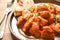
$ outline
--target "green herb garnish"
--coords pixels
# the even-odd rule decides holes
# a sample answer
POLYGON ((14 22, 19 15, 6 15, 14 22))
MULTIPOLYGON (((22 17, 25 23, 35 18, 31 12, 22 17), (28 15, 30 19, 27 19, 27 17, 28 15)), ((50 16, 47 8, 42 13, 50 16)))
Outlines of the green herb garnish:
POLYGON ((56 22, 58 18, 55 16, 54 17, 54 21, 56 22))
POLYGON ((51 10, 54 8, 50 7, 51 10))

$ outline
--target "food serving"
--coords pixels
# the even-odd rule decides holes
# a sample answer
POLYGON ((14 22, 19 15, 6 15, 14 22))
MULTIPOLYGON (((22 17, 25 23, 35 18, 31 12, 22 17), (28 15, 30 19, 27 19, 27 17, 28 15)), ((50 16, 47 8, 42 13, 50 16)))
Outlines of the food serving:
POLYGON ((45 4, 46 3, 42 4, 35 5, 37 4, 35 4, 28 8, 24 8, 24 9, 19 11, 15 11, 15 16, 17 16, 18 16, 16 26, 17 24, 18 29, 20 29, 28 36, 34 36, 36 38, 47 38, 45 39, 49 38, 53 39, 54 37, 60 34, 60 8, 54 5, 54 4, 49 3, 45 4), (16 14, 17 14, 18 15, 16 15, 16 14))

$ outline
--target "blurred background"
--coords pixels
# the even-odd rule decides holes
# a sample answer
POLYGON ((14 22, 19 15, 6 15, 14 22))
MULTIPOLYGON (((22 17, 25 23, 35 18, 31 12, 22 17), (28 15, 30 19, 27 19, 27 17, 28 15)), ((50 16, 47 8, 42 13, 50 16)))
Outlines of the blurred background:
POLYGON ((35 3, 52 3, 60 5, 60 0, 34 0, 35 3))

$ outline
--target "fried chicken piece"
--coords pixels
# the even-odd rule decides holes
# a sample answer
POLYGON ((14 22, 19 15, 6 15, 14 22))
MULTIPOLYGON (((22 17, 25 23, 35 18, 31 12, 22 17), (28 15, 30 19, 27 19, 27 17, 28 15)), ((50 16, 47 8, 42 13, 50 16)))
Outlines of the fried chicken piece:
POLYGON ((43 11, 48 9, 46 5, 44 4, 40 4, 42 5, 37 5, 37 12, 43 11))
POLYGON ((60 23, 60 16, 57 21, 60 23))
POLYGON ((42 11, 38 14, 40 14, 40 16, 46 19, 47 19, 51 16, 50 15, 49 11, 42 11))
POLYGON ((57 24, 54 23, 49 26, 55 31, 59 33, 60 33, 60 23, 55 23, 57 24))
POLYGON ((43 29, 43 31, 41 31, 41 37, 47 39, 49 38, 53 39, 55 36, 54 31, 48 26, 44 26, 43 29))
POLYGON ((34 19, 34 16, 32 17, 26 22, 22 28, 22 29, 25 34, 29 33, 29 29, 31 28, 33 19, 34 19))
POLYGON ((34 22, 38 22, 39 21, 37 15, 33 20, 34 22))
POLYGON ((31 27, 32 23, 30 22, 26 22, 22 28, 22 30, 25 34, 30 36, 31 34, 30 35, 29 30, 31 27))
POLYGON ((16 24, 18 28, 21 28, 24 24, 26 21, 21 15, 18 19, 17 24, 16 24))
POLYGON ((22 29, 24 33, 25 32, 26 33, 31 27, 32 23, 30 22, 26 22, 23 27, 22 29))
POLYGON ((54 22, 54 17, 55 15, 54 14, 50 14, 50 18, 48 18, 48 22, 50 23, 48 23, 49 25, 54 22))
POLYGON ((41 26, 46 26, 48 24, 48 20, 45 19, 39 16, 39 21, 40 19, 39 24, 41 26))
POLYGON ((35 14, 34 12, 35 16, 33 20, 35 22, 39 22, 39 19, 37 13, 35 14))
POLYGON ((32 25, 32 26, 29 31, 34 37, 39 38, 41 37, 41 33, 39 25, 37 22, 33 22, 32 25))
POLYGON ((27 10, 23 10, 22 12, 22 16, 27 20, 31 17, 32 17, 32 13, 31 12, 27 10))
POLYGON ((55 8, 56 14, 60 14, 60 8, 57 7, 55 8))

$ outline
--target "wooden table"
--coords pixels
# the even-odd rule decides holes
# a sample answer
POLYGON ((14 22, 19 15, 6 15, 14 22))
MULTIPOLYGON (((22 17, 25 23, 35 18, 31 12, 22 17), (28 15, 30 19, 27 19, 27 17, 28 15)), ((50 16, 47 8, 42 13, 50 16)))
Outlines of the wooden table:
POLYGON ((6 25, 4 35, 2 39, 3 40, 20 40, 18 39, 10 32, 9 27, 9 26, 10 14, 8 16, 6 25))
MULTIPOLYGON (((13 36, 15 35, 12 35, 9 29, 8 22, 7 20, 7 22, 4 33, 4 35, 2 39, 3 40, 17 40, 15 39, 19 40, 13 36)), ((0 19, 4 13, 5 8, 6 10, 7 4, 7 0, 0 0, 0 19)), ((56 1, 52 0, 49 1, 49 0, 47 1, 49 2, 60 4, 59 2, 57 3, 56 1)), ((42 1, 41 0, 37 0, 37 2, 43 2, 47 2, 46 0, 42 0, 42 1)), ((8 20, 9 20, 10 19, 6 19, 8 20)), ((36 0, 35 1, 36 3, 36 0)))
MULTIPOLYGON (((7 21, 7 24, 6 24, 5 31, 4 31, 4 36, 3 36, 2 40, 13 40, 8 26, 8 21, 7 21)), ((4 10, 7 8, 7 2, 8 0, 0 0, 0 18, 2 18, 2 16, 4 14, 4 10)), ((7 19, 8 20, 8 19, 7 19)), ((1 27, 0 28, 1 28, 1 27)))

